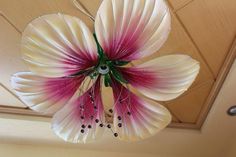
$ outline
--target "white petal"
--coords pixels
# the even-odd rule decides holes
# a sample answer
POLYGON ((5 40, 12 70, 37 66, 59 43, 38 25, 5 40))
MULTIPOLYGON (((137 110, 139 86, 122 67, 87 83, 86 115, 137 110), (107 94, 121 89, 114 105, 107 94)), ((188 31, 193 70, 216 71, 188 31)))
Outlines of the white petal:
POLYGON ((199 62, 186 55, 167 55, 169 56, 160 57, 158 58, 145 63, 139 66, 139 68, 147 69, 153 72, 153 73, 156 77, 156 81, 154 82, 152 87, 139 87, 138 90, 143 94, 153 99, 161 101, 166 101, 174 99, 184 93, 192 84, 196 78, 199 72, 200 68, 199 62))
POLYGON ((59 137, 68 142, 77 143, 84 143, 93 141, 97 139, 102 136, 103 133, 105 128, 98 126, 102 123, 105 122, 104 113, 101 97, 99 79, 88 91, 81 96, 76 96, 75 99, 71 100, 67 105, 54 115, 52 122, 52 127, 54 131, 59 137), (94 93, 94 104, 90 99, 90 93, 94 93), (95 119, 99 119, 99 123, 96 123, 95 119), (94 109, 94 105, 96 105, 98 109, 94 109), (87 128, 90 124, 91 128, 87 128), (83 118, 80 117, 83 116, 83 118))
POLYGON ((130 91, 121 85, 117 83, 113 83, 113 90, 115 103, 114 108, 114 121, 113 119, 114 127, 114 131, 118 133, 118 137, 122 140, 129 141, 135 141, 140 140, 151 137, 164 128, 169 124, 171 120, 171 116, 168 110, 163 106, 157 103, 149 101, 142 99, 134 94, 130 91))
POLYGON ((29 107, 33 110, 46 114, 52 114, 56 112, 62 108, 72 97, 74 94, 79 92, 81 93, 85 92, 85 90, 89 88, 89 87, 90 86, 86 85, 88 88, 87 87, 86 89, 84 84, 91 84, 86 77, 85 81, 83 76, 71 78, 50 78, 38 76, 30 72, 19 72, 12 76, 11 81, 12 88, 13 88, 18 97, 29 107))
POLYGON ((95 22, 95 29, 98 40, 107 55, 110 59, 128 60, 132 60, 147 56, 157 51, 164 43, 167 39, 168 35, 170 31, 171 21, 169 10, 167 6, 163 0, 103 0, 103 1, 98 11, 95 22))
POLYGON ((97 50, 95 41, 91 32, 83 22, 77 18, 72 16, 60 14, 53 14, 49 15, 45 15, 34 20, 27 26, 23 33, 22 41, 21 45, 23 58, 29 66, 30 70, 38 75, 48 77, 58 77, 67 76, 90 67, 96 65, 97 59, 97 50))

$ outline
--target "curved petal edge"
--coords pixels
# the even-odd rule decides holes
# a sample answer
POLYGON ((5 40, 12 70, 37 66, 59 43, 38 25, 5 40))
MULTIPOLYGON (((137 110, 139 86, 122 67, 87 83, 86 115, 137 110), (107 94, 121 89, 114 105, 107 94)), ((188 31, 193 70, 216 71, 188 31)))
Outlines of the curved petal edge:
POLYGON ((168 101, 176 98, 185 92, 192 84, 196 78, 199 72, 200 68, 199 62, 195 60, 189 56, 185 55, 168 55, 166 56, 160 57, 147 62, 141 65, 134 67, 130 68, 126 68, 120 69, 125 79, 132 85, 136 88, 144 95, 155 100, 162 101, 168 101))

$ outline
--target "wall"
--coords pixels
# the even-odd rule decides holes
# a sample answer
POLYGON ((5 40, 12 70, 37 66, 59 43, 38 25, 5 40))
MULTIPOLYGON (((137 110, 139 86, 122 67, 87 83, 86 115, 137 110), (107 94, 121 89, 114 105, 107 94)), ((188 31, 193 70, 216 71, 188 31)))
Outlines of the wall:
POLYGON ((122 157, 159 157, 155 155, 144 154, 126 153, 108 152, 88 151, 76 149, 66 148, 53 147, 37 146, 26 145, 6 144, 0 144, 0 157, 122 157))

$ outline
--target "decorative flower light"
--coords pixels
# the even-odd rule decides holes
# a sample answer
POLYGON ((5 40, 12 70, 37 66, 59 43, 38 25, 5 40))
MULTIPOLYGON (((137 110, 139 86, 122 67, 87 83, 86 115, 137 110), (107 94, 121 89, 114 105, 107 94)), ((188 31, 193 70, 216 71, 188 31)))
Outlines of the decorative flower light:
POLYGON ((170 30, 171 20, 168 8, 163 0, 103 0, 96 17, 95 22, 95 31, 94 36, 82 21, 77 18, 68 15, 58 14, 45 15, 36 19, 29 24, 23 33, 22 42, 22 52, 23 58, 30 68, 31 72, 21 72, 14 75, 11 80, 13 88, 22 101, 33 110, 48 114, 54 114, 52 122, 52 127, 55 133, 66 141, 75 143, 92 141, 100 137, 106 128, 111 129, 115 136, 122 140, 139 140, 149 137, 167 126, 171 120, 171 116, 168 110, 164 107, 156 102, 150 101, 135 94, 128 88, 131 87, 145 96, 154 100, 163 101, 174 99, 186 91, 195 79, 199 71, 199 63, 190 57, 185 55, 170 55, 157 58, 140 65, 134 66, 130 66, 130 62, 150 55, 157 51, 167 39, 170 30), (114 102, 106 109, 103 104, 101 90, 103 86, 113 89, 114 102), (108 121, 106 115, 112 116, 114 120, 108 121))

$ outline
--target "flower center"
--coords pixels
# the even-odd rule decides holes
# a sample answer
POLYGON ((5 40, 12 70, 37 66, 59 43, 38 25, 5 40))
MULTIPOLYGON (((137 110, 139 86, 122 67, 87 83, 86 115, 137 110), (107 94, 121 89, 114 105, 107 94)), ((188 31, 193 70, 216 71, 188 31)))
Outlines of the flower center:
POLYGON ((79 71, 76 73, 69 76, 70 77, 75 77, 80 75, 89 76, 90 76, 91 79, 95 79, 96 78, 101 74, 104 79, 104 83, 106 87, 111 86, 112 80, 113 79, 121 83, 123 83, 127 84, 128 82, 123 76, 121 72, 119 71, 118 67, 124 66, 128 64, 131 61, 113 60, 109 60, 109 59, 104 52, 97 39, 95 33, 94 36, 97 46, 98 57, 98 61, 97 65, 84 70, 79 71))
POLYGON ((100 65, 98 68, 98 72, 103 75, 108 74, 110 71, 110 69, 108 65, 104 64, 100 65))

